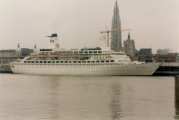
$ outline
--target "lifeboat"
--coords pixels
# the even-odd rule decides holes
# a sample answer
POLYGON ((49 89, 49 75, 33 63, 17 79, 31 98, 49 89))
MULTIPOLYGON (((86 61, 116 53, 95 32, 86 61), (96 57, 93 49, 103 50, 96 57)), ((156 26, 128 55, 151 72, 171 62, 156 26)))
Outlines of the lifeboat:
POLYGON ((38 57, 46 57, 48 55, 44 53, 40 53, 39 52, 38 57))
POLYGON ((47 54, 41 53, 38 54, 41 55, 45 55, 47 54))
POLYGON ((59 55, 56 53, 52 53, 48 56, 53 57, 57 57, 59 55))

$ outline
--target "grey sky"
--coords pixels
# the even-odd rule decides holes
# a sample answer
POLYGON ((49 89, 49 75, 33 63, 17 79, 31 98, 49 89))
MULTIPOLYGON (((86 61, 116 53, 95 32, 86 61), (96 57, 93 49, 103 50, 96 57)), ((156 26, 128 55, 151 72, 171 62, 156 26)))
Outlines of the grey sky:
MULTIPOLYGON (((115 0, 0 0, 0 49, 15 49, 19 40, 21 48, 33 48, 35 41, 38 48, 48 46, 49 38, 45 37, 53 33, 57 33, 59 37, 60 47, 65 48, 80 48, 91 43, 92 43, 96 46, 101 35, 100 32, 106 30, 105 27, 106 25, 110 30, 111 28, 112 19, 115 0)), ((134 39, 136 48, 139 50, 141 48, 148 48, 152 47, 154 54, 158 48, 171 48, 175 52, 179 52, 179 0, 118 0, 119 9, 121 21, 121 29, 132 29, 131 34, 131 38, 134 39)), ((128 32, 124 31, 122 34, 122 41, 126 40, 128 32)))

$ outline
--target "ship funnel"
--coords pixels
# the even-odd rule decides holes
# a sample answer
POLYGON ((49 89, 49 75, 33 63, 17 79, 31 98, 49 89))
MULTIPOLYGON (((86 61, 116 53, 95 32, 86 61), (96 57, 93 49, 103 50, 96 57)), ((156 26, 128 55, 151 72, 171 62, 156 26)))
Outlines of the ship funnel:
POLYGON ((50 37, 50 41, 49 48, 58 48, 56 49, 60 48, 57 35, 56 33, 55 33, 50 36, 46 36, 49 37, 50 37))
POLYGON ((49 37, 57 37, 57 34, 55 33, 50 36, 46 36, 49 37))

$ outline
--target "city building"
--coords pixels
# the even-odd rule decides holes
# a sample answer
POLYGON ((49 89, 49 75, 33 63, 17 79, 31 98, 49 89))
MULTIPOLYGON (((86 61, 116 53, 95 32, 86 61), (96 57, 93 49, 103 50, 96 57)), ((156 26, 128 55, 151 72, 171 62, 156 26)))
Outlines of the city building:
POLYGON ((168 53, 170 54, 159 55, 161 54, 156 54, 155 57, 155 61, 158 62, 177 62, 178 57, 179 53, 168 53))
POLYGON ((116 51, 121 51, 122 47, 121 36, 121 31, 120 31, 121 29, 121 21, 119 15, 119 10, 117 2, 117 0, 116 1, 113 12, 112 26, 111 30, 116 30, 120 32, 117 32, 111 32, 111 40, 110 49, 116 51))
POLYGON ((176 62, 179 63, 179 53, 176 57, 176 62))
MULTIPOLYGON (((19 59, 22 59, 27 56, 31 54, 29 53, 33 53, 34 51, 33 49, 25 48, 20 48, 20 44, 18 42, 18 45, 16 49, 4 50, 0 50, 0 72, 3 71, 11 71, 10 66, 9 68, 9 63, 12 62, 16 62, 18 58, 19 59)), ((36 49, 36 45, 35 44, 34 49, 36 49)))
POLYGON ((157 54, 163 55, 164 54, 172 53, 172 49, 168 48, 164 48, 166 49, 159 49, 157 50, 157 54))
POLYGON ((143 48, 139 50, 138 55, 138 61, 147 62, 153 62, 154 58, 154 55, 152 53, 152 49, 150 48, 143 48))
POLYGON ((123 42, 123 46, 122 51, 123 52, 127 53, 125 54, 131 57, 129 58, 133 58, 134 57, 136 52, 135 48, 135 44, 134 39, 133 41, 130 37, 130 32, 128 35, 128 39, 123 42))

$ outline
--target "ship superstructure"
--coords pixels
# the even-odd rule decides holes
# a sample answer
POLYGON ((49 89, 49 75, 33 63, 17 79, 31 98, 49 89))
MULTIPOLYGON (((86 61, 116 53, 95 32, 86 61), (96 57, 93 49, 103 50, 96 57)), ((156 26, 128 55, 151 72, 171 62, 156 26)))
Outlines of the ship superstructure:
POLYGON ((112 50, 107 49, 103 49, 99 47, 89 48, 85 47, 81 49, 73 49, 67 50, 60 48, 58 41, 57 34, 52 34, 52 36, 47 36, 50 37, 50 44, 49 48, 42 48, 26 57, 23 59, 17 61, 19 62, 12 62, 11 64, 11 68, 13 72, 13 73, 24 74, 38 74, 59 75, 152 75, 156 70, 159 67, 160 63, 147 63, 135 61, 131 61, 130 59, 125 53, 121 52, 115 52, 112 50))

